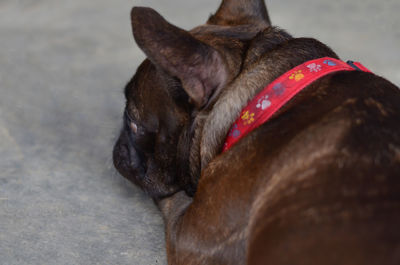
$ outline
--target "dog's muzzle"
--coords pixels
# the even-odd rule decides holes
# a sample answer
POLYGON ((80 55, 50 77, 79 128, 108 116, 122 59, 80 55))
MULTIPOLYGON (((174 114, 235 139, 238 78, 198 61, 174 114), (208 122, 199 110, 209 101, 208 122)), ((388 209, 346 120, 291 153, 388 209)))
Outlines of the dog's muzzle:
POLYGON ((117 142, 114 147, 113 154, 113 159, 114 165, 120 174, 132 181, 136 183, 144 177, 146 172, 145 160, 138 150, 135 149, 134 144, 135 140, 128 123, 129 122, 125 117, 125 124, 123 128, 120 136, 117 142))

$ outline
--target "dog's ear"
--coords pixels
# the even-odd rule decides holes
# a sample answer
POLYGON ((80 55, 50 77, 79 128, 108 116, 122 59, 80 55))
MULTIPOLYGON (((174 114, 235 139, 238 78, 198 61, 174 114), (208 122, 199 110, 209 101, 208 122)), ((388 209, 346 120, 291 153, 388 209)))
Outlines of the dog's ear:
POLYGON ((222 25, 232 25, 232 26, 248 24, 263 24, 270 25, 270 20, 268 14, 267 9, 265 5, 264 0, 223 0, 219 8, 215 14, 209 18, 207 23, 211 24, 222 25))
POLYGON ((221 56, 215 49, 193 37, 190 33, 175 26, 167 22, 164 18, 151 8, 137 7, 133 7, 131 14, 132 25, 134 38, 139 46, 153 63, 161 68, 169 74, 178 78, 181 82, 184 89, 197 108, 201 108, 206 104, 213 93, 224 85, 227 73, 226 67, 221 56))

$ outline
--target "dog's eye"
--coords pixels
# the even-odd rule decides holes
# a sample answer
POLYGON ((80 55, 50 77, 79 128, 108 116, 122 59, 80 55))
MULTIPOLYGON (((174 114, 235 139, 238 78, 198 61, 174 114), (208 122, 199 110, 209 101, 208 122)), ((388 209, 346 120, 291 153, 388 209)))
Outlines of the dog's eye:
POLYGON ((125 112, 125 119, 128 126, 134 134, 137 134, 138 128, 137 124, 135 123, 133 119, 129 114, 127 110, 125 112))
POLYGON ((130 129, 131 129, 134 134, 137 134, 137 125, 132 121, 130 121, 129 124, 130 129))

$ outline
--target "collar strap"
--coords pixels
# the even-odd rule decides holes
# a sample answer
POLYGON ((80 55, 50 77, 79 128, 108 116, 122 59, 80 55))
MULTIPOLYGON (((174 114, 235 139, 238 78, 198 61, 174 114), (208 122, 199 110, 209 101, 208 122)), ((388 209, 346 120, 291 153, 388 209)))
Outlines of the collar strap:
POLYGON ((325 57, 309 61, 290 70, 265 87, 262 91, 253 98, 243 110, 231 128, 226 139, 223 149, 224 152, 231 148, 234 144, 250 132, 264 123, 285 104, 304 88, 313 82, 331 73, 341 71, 356 71, 372 72, 359 63, 350 61, 346 62, 329 57, 325 57))

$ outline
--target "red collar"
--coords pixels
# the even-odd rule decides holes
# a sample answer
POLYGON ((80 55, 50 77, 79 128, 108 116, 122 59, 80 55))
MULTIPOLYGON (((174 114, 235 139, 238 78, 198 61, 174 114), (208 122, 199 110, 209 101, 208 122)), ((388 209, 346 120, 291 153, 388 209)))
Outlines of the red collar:
POLYGON ((357 70, 359 71, 372 72, 359 63, 350 61, 346 63, 342 61, 333 58, 326 57, 309 61, 290 70, 268 85, 255 97, 254 97, 242 111, 240 115, 231 128, 224 144, 223 151, 224 152, 231 148, 235 143, 259 126, 264 123, 286 103, 304 88, 320 78, 331 73, 339 71, 352 71, 357 70))

